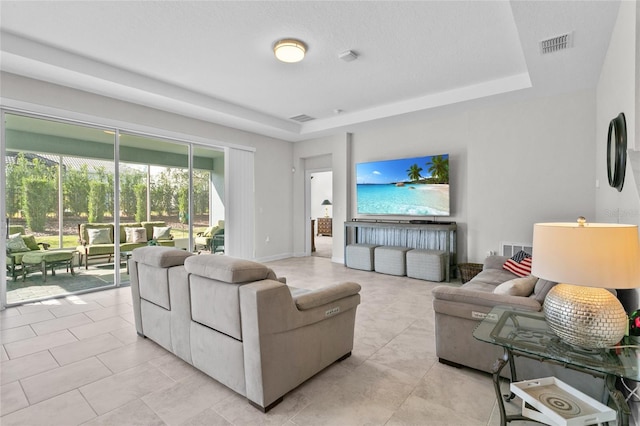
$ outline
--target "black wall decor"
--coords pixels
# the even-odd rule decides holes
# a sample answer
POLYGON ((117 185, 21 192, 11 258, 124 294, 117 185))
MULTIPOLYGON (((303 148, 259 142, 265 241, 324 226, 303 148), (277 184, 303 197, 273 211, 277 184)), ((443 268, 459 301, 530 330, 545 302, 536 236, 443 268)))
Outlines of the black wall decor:
POLYGON ((619 115, 611 120, 609 126, 607 144, 607 165, 608 181, 610 186, 616 188, 619 192, 623 189, 626 168, 627 144, 627 136, 625 115, 621 112, 619 115))

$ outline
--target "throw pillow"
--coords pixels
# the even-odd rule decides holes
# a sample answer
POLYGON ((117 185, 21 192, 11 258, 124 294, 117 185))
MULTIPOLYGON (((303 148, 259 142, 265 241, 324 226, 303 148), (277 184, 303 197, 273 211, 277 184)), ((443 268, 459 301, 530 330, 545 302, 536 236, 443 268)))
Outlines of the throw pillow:
POLYGON ((171 228, 170 226, 166 227, 155 227, 154 225, 153 230, 153 239, 171 239, 171 228))
POLYGON ((11 252, 21 252, 30 251, 29 247, 25 243, 23 239, 21 234, 17 233, 10 236, 6 243, 6 248, 11 252))
POLYGON ((34 235, 30 235, 24 236, 23 234, 22 238, 26 245, 30 250, 39 250, 40 248, 36 241, 36 240, 34 235))
POLYGON ((502 268, 511 272, 520 277, 525 277, 530 275, 531 273, 532 258, 531 255, 521 250, 505 262, 502 268))
POLYGON ((109 228, 92 228, 87 230, 89 238, 89 245, 100 244, 112 244, 111 237, 111 233, 109 228))
POLYGON ((125 227, 126 241, 128 243, 146 243, 147 241, 146 228, 142 227, 125 227))
POLYGON ((523 297, 528 296, 532 293, 538 278, 531 275, 528 276, 507 281, 499 285, 494 289, 493 293, 498 294, 517 296, 523 297))

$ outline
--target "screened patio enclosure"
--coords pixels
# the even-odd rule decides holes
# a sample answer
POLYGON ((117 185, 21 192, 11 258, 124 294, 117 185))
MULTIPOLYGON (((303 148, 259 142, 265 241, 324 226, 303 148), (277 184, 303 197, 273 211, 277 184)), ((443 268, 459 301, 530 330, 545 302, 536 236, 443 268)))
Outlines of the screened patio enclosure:
POLYGON ((4 208, 7 224, 7 239, 19 232, 33 237, 40 251, 29 252, 27 259, 33 263, 15 264, 8 249, 6 260, 6 301, 7 305, 126 284, 130 281, 125 264, 130 252, 120 251, 120 244, 113 244, 113 252, 100 256, 89 256, 80 267, 82 236, 79 231, 88 223, 111 224, 113 241, 118 239, 118 229, 135 229, 147 222, 154 224, 153 230, 169 227, 173 246, 188 250, 194 250, 194 235, 212 225, 224 220, 224 150, 213 147, 119 130, 53 120, 14 113, 4 113, 4 177, 3 182, 4 208), (49 259, 69 257, 64 252, 71 252, 72 275, 68 262, 57 264, 49 259), (38 259, 48 264, 44 271, 38 259), (41 252, 44 245, 49 246, 45 253, 41 252))

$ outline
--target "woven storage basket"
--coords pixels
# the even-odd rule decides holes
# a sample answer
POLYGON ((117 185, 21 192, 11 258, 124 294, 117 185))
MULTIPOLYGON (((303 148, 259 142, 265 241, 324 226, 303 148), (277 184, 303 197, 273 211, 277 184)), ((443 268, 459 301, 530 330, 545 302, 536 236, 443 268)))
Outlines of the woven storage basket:
POLYGON ((483 270, 483 264, 473 263, 461 263, 463 264, 458 264, 458 268, 460 272, 461 281, 463 284, 469 281, 479 273, 483 270))

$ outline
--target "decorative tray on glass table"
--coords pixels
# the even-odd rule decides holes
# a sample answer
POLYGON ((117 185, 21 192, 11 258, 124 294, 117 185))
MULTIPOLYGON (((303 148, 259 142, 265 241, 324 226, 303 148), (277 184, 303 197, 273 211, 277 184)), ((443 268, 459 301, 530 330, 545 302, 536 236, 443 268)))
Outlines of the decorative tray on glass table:
POLYGON ((616 420, 616 412, 610 408, 554 377, 543 378, 513 383, 510 386, 510 390, 522 399, 522 414, 527 417, 548 424, 566 426, 578 426, 598 424, 616 420))

